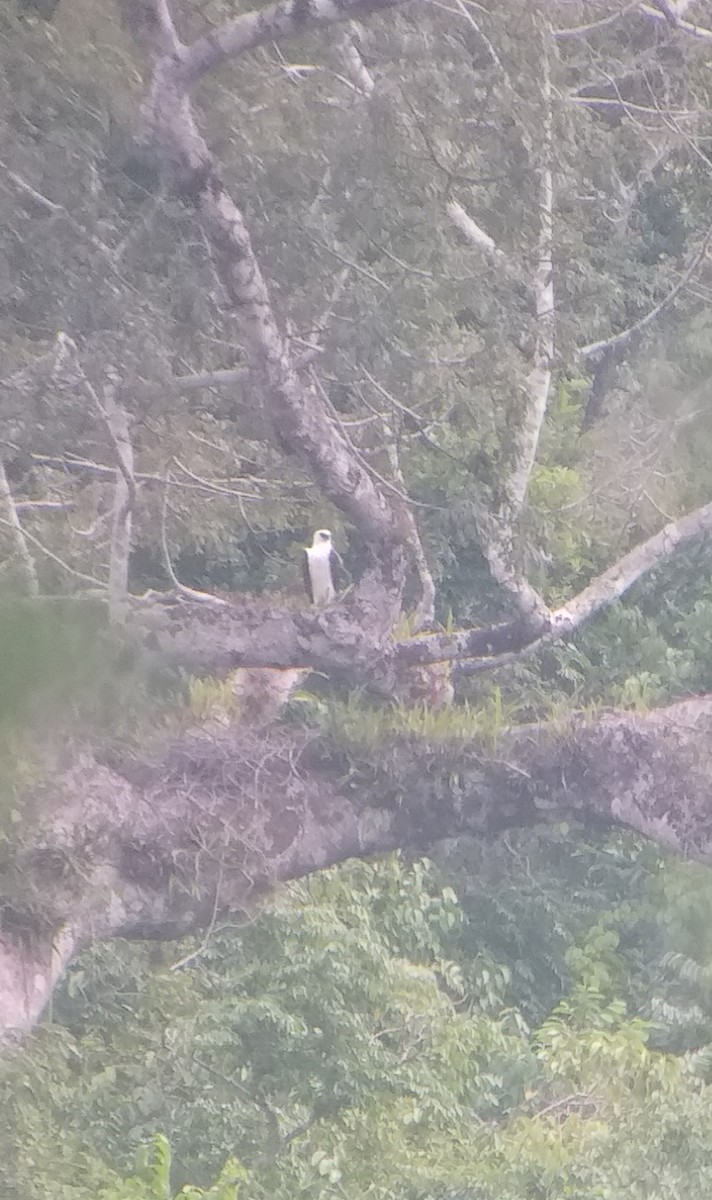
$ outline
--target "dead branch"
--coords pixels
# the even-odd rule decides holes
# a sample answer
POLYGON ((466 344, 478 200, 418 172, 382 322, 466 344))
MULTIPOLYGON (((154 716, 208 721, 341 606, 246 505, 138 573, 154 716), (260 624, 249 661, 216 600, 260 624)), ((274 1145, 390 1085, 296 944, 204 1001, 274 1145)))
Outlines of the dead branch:
POLYGON ((342 0, 337 7, 326 0, 313 0, 308 7, 296 0, 284 0, 257 11, 247 13, 215 29, 188 48, 179 44, 168 10, 167 0, 156 0, 154 11, 160 24, 156 40, 159 51, 166 54, 179 49, 184 60, 182 73, 185 87, 189 87, 200 77, 226 60, 237 56, 259 45, 297 35, 324 24, 349 20, 359 15, 384 10, 394 6, 399 0, 342 0))
POLYGON ((677 549, 712 530, 712 502, 695 510, 668 524, 659 532, 626 554, 563 606, 544 616, 539 628, 528 635, 520 621, 483 630, 460 631, 450 634, 435 634, 396 643, 395 655, 408 665, 450 659, 485 658, 485 662, 473 669, 491 669, 502 665, 524 650, 530 653, 554 640, 568 636, 596 614, 622 596, 645 574, 666 562, 677 549))
POLYGON ((16 549, 19 562, 25 579, 28 595, 35 597, 39 595, 39 584, 35 564, 29 549, 27 539, 18 515, 18 511, 10 487, 3 459, 0 457, 0 499, 4 506, 6 514, 5 523, 9 529, 16 549))
POLYGON ((696 39, 707 42, 712 42, 712 29, 700 26, 695 23, 685 20, 680 14, 685 9, 669 3, 664 3, 660 0, 656 5, 643 3, 638 6, 639 11, 648 18, 660 22, 665 22, 675 29, 683 32, 696 39))
POLYGON ((582 358, 595 358, 613 348, 624 346, 638 333, 654 322, 661 313, 667 309, 688 285, 706 258, 712 241, 712 226, 707 231, 700 247, 689 266, 668 293, 641 318, 626 329, 605 339, 581 347, 578 352, 582 358))

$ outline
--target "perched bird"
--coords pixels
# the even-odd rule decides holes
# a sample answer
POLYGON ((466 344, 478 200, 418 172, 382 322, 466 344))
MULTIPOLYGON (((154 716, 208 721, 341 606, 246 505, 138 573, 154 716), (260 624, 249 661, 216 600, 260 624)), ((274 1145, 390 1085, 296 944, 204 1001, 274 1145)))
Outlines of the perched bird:
POLYGON ((342 565, 342 560, 332 544, 332 536, 330 530, 320 529, 314 533, 312 545, 304 550, 303 561, 303 575, 306 589, 312 604, 322 606, 333 601, 339 588, 342 565))

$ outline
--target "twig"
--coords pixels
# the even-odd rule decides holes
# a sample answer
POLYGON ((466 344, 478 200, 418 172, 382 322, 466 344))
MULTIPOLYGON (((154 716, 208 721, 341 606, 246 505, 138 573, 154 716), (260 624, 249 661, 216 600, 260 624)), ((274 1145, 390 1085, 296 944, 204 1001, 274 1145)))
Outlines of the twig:
POLYGON ((314 244, 333 256, 346 267, 354 271, 368 279, 387 292, 391 292, 391 287, 372 272, 346 257, 327 243, 323 242, 312 234, 309 234, 309 239, 314 244))
MULTIPOLYGON (((23 535, 27 540, 38 548, 43 554, 56 563, 64 570, 73 576, 100 588, 105 593, 107 584, 72 567, 57 555, 46 547, 32 534, 28 530, 23 530, 23 535)), ((0 524, 11 527, 12 529, 12 524, 9 520, 0 517, 0 524)))
POLYGON ((105 423, 114 449, 117 466, 115 478, 109 562, 109 606, 111 618, 116 621, 122 620, 125 614, 121 607, 128 592, 129 570, 132 536, 132 520, 137 491, 134 473, 133 449, 126 409, 114 399, 111 386, 107 387, 103 404, 99 399, 90 381, 85 378, 85 385, 105 423))
POLYGON ((690 265, 670 291, 640 319, 628 328, 606 339, 581 347, 578 353, 582 358, 593 357, 609 349, 626 344, 632 337, 653 322, 661 312, 667 308, 687 285, 698 268, 704 260, 712 240, 712 225, 705 235, 701 246, 690 265))
MULTIPOLYGON (((351 441, 350 445, 351 451, 368 474, 389 491, 410 506, 420 507, 435 511, 450 511, 441 506, 426 503, 415 500, 378 472, 359 449, 351 441)), ((313 382, 328 407, 332 420, 344 433, 347 437, 345 425, 330 399, 327 392, 313 371, 313 382)))
POLYGON ((195 950, 172 963, 169 969, 173 971, 177 971, 202 955, 206 950, 215 926, 218 912, 223 869, 223 863, 221 859, 218 865, 218 878, 215 890, 214 902, 211 916, 200 946, 195 950))
MULTIPOLYGON (((114 467, 91 460, 70 456, 55 456, 31 453, 32 459, 40 464, 52 467, 79 470, 87 470, 114 479, 116 471, 114 467)), ((214 494, 218 491, 244 500, 263 501, 262 495, 227 489, 223 486, 214 484, 207 480, 196 483, 173 479, 172 483, 174 487, 214 494)), ((135 479, 141 482, 154 483, 163 487, 165 483, 165 476, 142 472, 135 472, 135 479)))
POLYGON ((8 518, 5 522, 10 528, 25 578, 28 594, 32 597, 37 597, 39 593, 39 584, 34 561, 28 547, 26 536, 18 516, 17 510, 7 477, 4 462, 0 457, 0 497, 4 503, 8 518))
POLYGON ((187 598, 203 602, 209 602, 222 607, 226 606, 226 601, 212 594, 188 587, 180 582, 175 573, 169 551, 167 536, 167 519, 168 493, 171 480, 170 472, 165 473, 161 521, 161 543, 165 568, 176 591, 187 598))

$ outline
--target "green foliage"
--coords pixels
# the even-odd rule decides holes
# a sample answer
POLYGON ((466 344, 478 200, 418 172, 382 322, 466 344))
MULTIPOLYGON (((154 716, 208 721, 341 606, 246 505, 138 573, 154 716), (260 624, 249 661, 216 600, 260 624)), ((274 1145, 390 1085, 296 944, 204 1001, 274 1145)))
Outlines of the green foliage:
POLYGON ((221 680, 209 678, 189 678, 188 683, 188 703, 191 714, 199 720, 203 720, 217 712, 231 714, 235 712, 237 707, 236 699, 233 685, 230 679, 221 680))
POLYGON ((501 689, 495 684, 488 688, 477 708, 467 702, 451 707, 433 709, 424 704, 410 706, 390 705, 386 708, 372 705, 358 696, 352 696, 344 702, 333 701, 319 714, 318 725, 339 754, 357 762, 370 762, 375 766, 383 760, 389 746, 410 739, 423 744, 481 747, 491 752, 496 747, 499 736, 507 727, 515 722, 518 714, 515 703, 507 704, 503 699, 501 689))
POLYGON ((44 746, 73 737, 104 742, 140 742, 145 745, 160 728, 161 717, 172 710, 185 686, 181 673, 155 655, 140 652, 107 627, 105 605, 89 600, 44 599, 36 601, 22 600, 4 593, 0 594, 0 842, 23 836, 23 824, 32 817, 27 808, 32 782, 37 776, 37 737, 42 737, 44 746))
MULTIPOLYGON (((598 842, 565 826, 442 850, 439 863, 354 863, 286 889, 252 922, 174 947, 94 946, 72 969, 44 1026, 1 1066, 0 1194, 9 1200, 495 1200, 657 1200, 712 1193, 709 1081, 712 1077, 712 887, 709 874, 620 835, 598 842)), ((368 100, 346 78, 339 34, 244 56, 200 88, 201 122, 243 209, 295 346, 322 330, 318 365, 336 414, 380 475, 391 470, 374 404, 387 415, 438 589, 439 616, 449 627, 510 617, 481 553, 480 524, 499 509, 536 340, 530 301, 542 143, 540 26, 551 6, 512 0, 455 13, 438 6, 368 18, 357 37, 378 86, 368 100), (459 197, 504 256, 480 255, 447 223, 447 205, 459 197), (334 265, 352 264, 336 291, 334 265)), ((131 404, 140 484, 134 518, 133 587, 163 586, 162 527, 179 577, 189 584, 261 592, 297 587, 297 552, 309 528, 328 523, 351 552, 357 578, 366 552, 276 443, 249 383, 220 392, 142 398, 143 381, 243 364, 243 348, 190 211, 166 196, 133 138, 143 66, 110 5, 63 0, 48 24, 7 3, 0 13, 0 117, 6 185, 0 197, 0 367, 4 380, 34 365, 61 329, 77 342, 89 378, 115 371, 131 404)), ((588 360, 585 380, 577 347, 634 325, 679 282, 709 223, 710 76, 705 45, 627 11, 574 38, 557 38, 552 61, 555 113, 557 359, 552 392, 517 546, 521 566, 554 606, 675 513, 709 498, 711 322, 706 294, 690 286, 608 366, 588 360), (586 91, 610 66, 634 111, 586 104, 586 91), (695 145, 667 119, 666 106, 695 115, 695 145), (601 411, 590 421, 593 390, 602 391, 601 411)), ((462 705, 436 713, 297 695, 291 714, 312 724, 344 771, 387 772, 387 750, 431 743, 441 757, 469 748, 492 755, 507 724, 579 706, 619 703, 638 709, 712 686, 712 556, 706 544, 688 548, 567 643, 460 686, 462 705)), ((191 719, 233 708, 229 685, 156 673, 108 639, 93 606, 5 604, 0 614, 0 818, 3 860, 25 817, 22 785, 32 780, 31 730, 138 739, 170 693, 187 692, 191 719)), ((3 454, 44 591, 57 596, 106 573, 107 519, 113 503, 114 451, 104 423, 72 376, 2 393, 3 454)), ((181 34, 187 39, 248 6, 213 0, 181 7, 181 34)), ((13 601, 22 583, 7 522, 0 529, 3 582, 13 601)), ((558 5, 557 20, 586 25, 590 5, 558 5)))
POLYGON ((526 834, 490 848, 463 873, 462 847, 441 863, 355 862, 285 889, 259 918, 239 929, 214 930, 207 942, 137 951, 110 945, 96 947, 76 965, 55 1005, 54 1020, 34 1036, 24 1054, 6 1062, 0 1088, 8 1118, 0 1179, 7 1200, 153 1200, 160 1196, 251 1200, 372 1196, 408 1200, 465 1194, 487 1200, 635 1195, 665 1200, 688 1181, 712 1183, 705 1056, 701 1048, 675 1055, 675 989, 694 989, 699 1012, 711 1002, 701 947, 697 972, 670 955, 680 929, 711 928, 708 873, 685 864, 665 866, 657 853, 620 838, 570 851, 563 829, 559 841, 526 834), (664 978, 672 1015, 665 1048, 661 1010, 645 1021, 645 1001, 660 996, 664 978), (166 1142, 153 1131, 169 1131, 172 1167, 166 1142), (443 881, 443 871, 454 872, 457 888, 443 881))
MULTIPOLYGON (((101 1190, 97 1196, 97 1200, 171 1200, 171 1154, 167 1139, 162 1135, 156 1134, 150 1142, 141 1148, 137 1154, 135 1174, 124 1180, 101 1190)), ((237 1200, 241 1183, 249 1179, 249 1173, 234 1160, 228 1160, 213 1184, 204 1189, 184 1184, 175 1195, 176 1200, 237 1200)))
POLYGON ((0 601, 0 721, 14 718, 19 723, 41 709, 45 714, 58 707, 59 700, 71 696, 77 700, 94 681, 100 664, 101 638, 105 621, 101 606, 89 603, 68 605, 58 600, 46 603, 21 602, 5 596, 0 601))

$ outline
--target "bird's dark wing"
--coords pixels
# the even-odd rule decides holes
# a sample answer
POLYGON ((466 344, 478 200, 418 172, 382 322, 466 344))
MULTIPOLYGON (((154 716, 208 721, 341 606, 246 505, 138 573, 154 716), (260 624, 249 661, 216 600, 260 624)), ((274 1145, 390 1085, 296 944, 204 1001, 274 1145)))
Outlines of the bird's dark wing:
POLYGON ((337 551, 332 546, 329 559, 329 563, 334 590, 338 594, 345 585, 345 571, 343 561, 337 551))
POLYGON ((302 556, 302 571, 305 588, 311 604, 314 603, 308 555, 305 549, 302 556))

